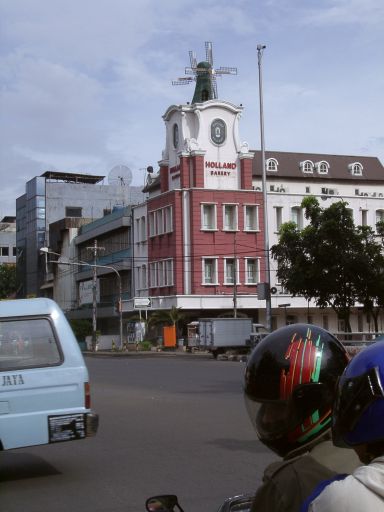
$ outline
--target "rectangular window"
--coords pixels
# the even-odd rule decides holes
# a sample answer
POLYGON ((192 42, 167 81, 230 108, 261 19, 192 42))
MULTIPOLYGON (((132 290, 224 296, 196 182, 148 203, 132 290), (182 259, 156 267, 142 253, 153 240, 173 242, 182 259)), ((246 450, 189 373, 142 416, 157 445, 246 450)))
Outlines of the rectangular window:
POLYGON ((217 259, 215 258, 203 258, 202 262, 202 266, 203 284, 210 285, 214 285, 218 284, 217 279, 217 259))
POLYGON ((17 255, 17 251, 15 246, 13 246, 12 249, 13 250, 13 254, 11 254, 15 257, 17 255))
POLYGON ((276 232, 278 232, 280 230, 282 223, 282 217, 283 207, 277 206, 279 207, 275 207, 276 228, 276 232))
POLYGON ((376 224, 384 221, 384 210, 380 209, 378 210, 376 210, 376 224))
POLYGON ((256 205, 245 205, 244 217, 244 230, 249 231, 255 231, 259 230, 258 208, 258 206, 256 205))
POLYGON ((173 221, 172 210, 172 206, 169 206, 164 209, 165 234, 166 233, 169 233, 173 231, 173 221))
POLYGON ((82 208, 80 207, 73 207, 67 206, 66 209, 66 217, 74 217, 81 218, 82 216, 82 208))
POLYGON ((237 270, 236 265, 236 260, 232 258, 225 258, 224 261, 224 284, 228 284, 232 285, 235 284, 235 277, 237 272, 235 271, 237 270))
POLYGON ((158 277, 158 286, 161 287, 165 286, 165 262, 163 261, 159 261, 157 264, 158 273, 157 271, 158 277))
POLYGON ((158 286, 157 266, 157 262, 153 263, 150 263, 149 265, 150 279, 150 287, 153 288, 158 286))
POLYGON ((368 224, 368 210, 361 210, 361 225, 363 226, 367 226, 368 224))
POLYGON ((9 247, 7 246, 4 246, 0 247, 0 256, 9 256, 9 247))
POLYGON ((159 234, 159 235, 164 233, 164 224, 163 213, 163 209, 159 209, 156 213, 157 221, 157 234, 159 234))
POLYGON ((148 217, 149 219, 149 236, 151 237, 155 236, 156 232, 155 231, 155 212, 151 211, 153 212, 150 212, 148 217))
POLYGON ((141 242, 146 241, 147 237, 146 228, 146 219, 143 215, 140 220, 140 240, 141 242))
POLYGON ((248 284, 257 284, 260 280, 259 259, 257 258, 246 258, 245 261, 245 273, 246 279, 245 283, 248 284))
POLYGON ((296 225, 298 229, 302 229, 303 227, 303 212, 301 207, 293 207, 291 210, 291 219, 296 225))
POLYGON ((165 270, 166 274, 166 285, 169 286, 173 286, 174 283, 173 278, 173 261, 172 259, 168 259, 167 261, 166 259, 166 266, 165 270))
POLYGON ((60 364, 62 360, 61 354, 50 322, 46 319, 41 318, 39 319, 17 320, 5 320, 0 322, 0 371, 19 369, 23 368, 51 366, 60 364))
POLYGON ((216 230, 217 226, 216 221, 216 205, 214 204, 202 204, 201 207, 201 229, 204 230, 216 230))
POLYGON ((237 230, 238 226, 237 215, 237 205, 227 204, 223 206, 223 230, 232 231, 233 231, 237 230))

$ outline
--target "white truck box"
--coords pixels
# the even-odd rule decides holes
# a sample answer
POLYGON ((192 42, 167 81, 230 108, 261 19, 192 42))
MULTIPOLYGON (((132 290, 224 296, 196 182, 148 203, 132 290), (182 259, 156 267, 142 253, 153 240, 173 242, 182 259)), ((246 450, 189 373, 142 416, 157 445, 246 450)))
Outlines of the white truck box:
POLYGON ((251 347, 252 318, 199 318, 199 344, 200 348, 204 348, 212 352, 214 356, 227 350, 251 347))

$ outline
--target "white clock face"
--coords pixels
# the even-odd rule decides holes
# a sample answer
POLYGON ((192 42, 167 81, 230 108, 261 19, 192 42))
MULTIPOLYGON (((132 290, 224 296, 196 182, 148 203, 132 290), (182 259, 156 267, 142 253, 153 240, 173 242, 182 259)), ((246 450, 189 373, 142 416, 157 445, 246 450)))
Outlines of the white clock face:
POLYGON ((213 143, 217 145, 221 145, 225 142, 226 138, 226 126, 225 122, 221 119, 217 118, 212 121, 211 126, 211 139, 213 143))
POLYGON ((178 126, 179 125, 175 124, 173 126, 173 145, 175 149, 178 147, 179 143, 179 133, 178 126))

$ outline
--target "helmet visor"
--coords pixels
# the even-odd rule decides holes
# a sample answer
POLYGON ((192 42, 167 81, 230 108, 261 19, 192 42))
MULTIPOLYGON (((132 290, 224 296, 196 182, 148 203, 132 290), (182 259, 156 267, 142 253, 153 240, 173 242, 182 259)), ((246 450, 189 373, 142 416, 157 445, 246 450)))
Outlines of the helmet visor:
POLYGON ((292 417, 291 407, 287 401, 272 401, 260 403, 252 400, 245 396, 245 400, 247 411, 259 438, 266 441, 271 441, 276 440, 286 435, 296 421, 292 417))

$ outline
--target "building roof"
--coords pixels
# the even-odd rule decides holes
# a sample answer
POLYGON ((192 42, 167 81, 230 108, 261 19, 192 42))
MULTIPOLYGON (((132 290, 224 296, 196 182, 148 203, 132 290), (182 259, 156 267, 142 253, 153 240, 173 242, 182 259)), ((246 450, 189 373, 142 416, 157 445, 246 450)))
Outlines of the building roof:
MULTIPOLYGON (((384 182, 384 168, 380 161, 377 157, 340 155, 270 151, 266 151, 265 156, 266 162, 270 159, 276 160, 277 164, 277 171, 267 171, 268 178, 276 177, 279 178, 304 179, 313 180, 315 179, 337 181, 338 180, 356 182, 364 182, 369 181, 384 182), (329 171, 325 174, 320 174, 314 170, 313 173, 304 173, 301 165, 306 161, 310 161, 315 165, 321 162, 327 162, 329 171), (352 174, 351 167, 354 164, 360 164, 362 168, 361 175, 352 174)), ((253 176, 261 176, 261 150, 252 151, 255 155, 253 162, 253 176)))
POLYGON ((87 174, 75 173, 64 172, 50 171, 46 171, 40 176, 53 180, 62 181, 70 183, 85 183, 94 184, 98 183, 103 180, 106 176, 100 176, 87 174))

